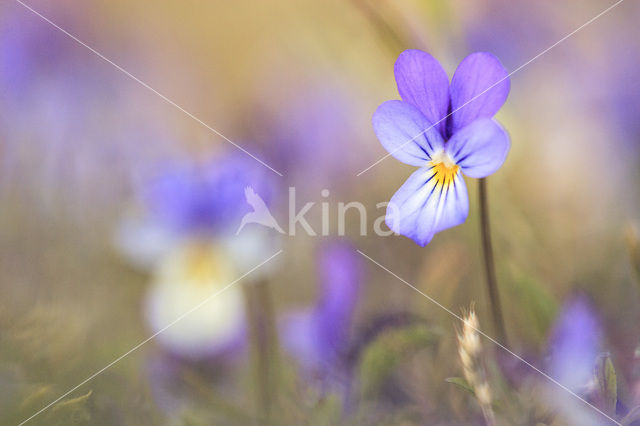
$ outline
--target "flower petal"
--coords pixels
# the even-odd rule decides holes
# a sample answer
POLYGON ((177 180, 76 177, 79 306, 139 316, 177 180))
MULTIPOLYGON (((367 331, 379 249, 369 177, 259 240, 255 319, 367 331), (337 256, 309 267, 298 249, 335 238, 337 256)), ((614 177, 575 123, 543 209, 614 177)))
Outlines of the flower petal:
POLYGON ((386 150, 394 157, 400 161, 410 165, 419 166, 424 166, 426 162, 430 160, 432 154, 443 147, 444 142, 440 134, 418 109, 408 103, 401 101, 387 101, 378 107, 372 119, 374 130, 378 138, 386 150))
POLYGON ((280 337, 283 347, 288 353, 294 357, 306 368, 317 368, 323 362, 322 355, 318 349, 318 341, 317 328, 314 319, 313 310, 308 309, 289 313, 283 317, 280 326, 280 337))
POLYGON ((460 63, 452 79, 450 91, 451 95, 451 108, 452 112, 450 130, 451 135, 479 118, 490 118, 494 116, 507 99, 510 89, 510 82, 508 73, 496 57, 488 53, 478 52, 470 55, 460 63))
POLYGON ((337 332, 343 333, 349 329, 349 323, 358 300, 359 292, 362 279, 362 268, 361 259, 351 245, 345 242, 336 240, 322 246, 318 256, 318 271, 319 277, 318 312, 323 312, 333 326, 327 328, 335 328, 340 324, 339 330, 332 330, 333 333, 337 332))
POLYGON ((578 296, 569 300, 564 306, 561 313, 558 317, 552 331, 550 341, 549 370, 552 377, 575 392, 584 391, 592 377, 599 349, 602 333, 600 321, 591 303, 583 296, 578 296))
POLYGON ((468 215, 469 203, 465 182, 460 172, 445 181, 434 167, 424 167, 413 173, 392 198, 387 208, 386 222, 390 229, 397 233, 404 235, 414 240, 417 244, 424 246, 430 242, 435 233, 463 223, 468 215))
POLYGON ((328 369, 338 369, 341 365, 337 358, 348 349, 350 332, 362 278, 362 267, 361 260, 352 246, 344 242, 335 240, 322 247, 317 264, 319 274, 318 285, 318 300, 313 308, 289 314, 285 317, 280 327, 282 346, 308 370, 311 375, 326 374, 328 369))
POLYGON ((446 145, 446 150, 465 175, 475 178, 483 178, 493 173, 499 169, 505 160, 510 148, 510 139, 505 130, 494 119, 481 119, 473 122, 453 135, 446 145))
POLYGON ((334 241, 322 247, 318 257, 319 287, 318 300, 314 314, 317 328, 317 341, 318 349, 327 360, 348 349, 349 337, 355 310, 359 297, 362 278, 362 271, 361 258, 357 257, 356 250, 350 245, 340 241, 334 241))
POLYGON ((418 50, 406 50, 399 55, 394 67, 395 76, 399 93, 403 100, 418 108, 431 123, 437 123, 436 127, 443 135, 446 124, 445 118, 448 112, 449 102, 449 78, 439 62, 428 53, 418 50))

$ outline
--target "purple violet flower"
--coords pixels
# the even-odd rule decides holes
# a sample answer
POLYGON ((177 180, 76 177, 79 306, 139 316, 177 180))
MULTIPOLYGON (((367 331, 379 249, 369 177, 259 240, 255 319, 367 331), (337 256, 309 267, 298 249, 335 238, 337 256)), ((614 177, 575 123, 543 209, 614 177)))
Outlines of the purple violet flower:
POLYGON ((317 265, 319 272, 319 293, 317 303, 312 309, 296 312, 285 318, 282 329, 282 342, 285 349, 298 360, 309 375, 325 379, 329 376, 338 374, 340 366, 340 356, 344 354, 348 347, 351 327, 362 275, 360 260, 350 246, 342 243, 335 242, 323 248, 317 265))
POLYGON ((592 306, 585 297, 579 296, 566 303, 553 328, 549 345, 550 375, 573 391, 584 391, 593 377, 593 371, 599 351, 599 346, 601 338, 601 326, 592 306))
POLYGON ((250 212, 251 208, 247 203, 245 197, 245 187, 250 186, 269 204, 275 194, 268 175, 257 165, 238 154, 233 153, 199 164, 171 164, 142 189, 142 198, 148 208, 149 212, 159 223, 176 232, 188 234, 222 235, 235 233, 243 215, 250 212))
POLYGON ((373 117, 373 127, 378 138, 389 153, 397 159, 407 164, 419 167, 393 196, 387 209, 386 224, 395 232, 411 238, 422 247, 428 244, 436 233, 463 223, 468 215, 469 205, 467 191, 462 174, 475 178, 483 178, 497 171, 505 160, 510 147, 510 139, 505 130, 492 118, 506 100, 511 86, 507 72, 494 55, 481 52, 471 54, 460 63, 450 83, 447 74, 439 63, 428 53, 417 50, 407 50, 400 55, 395 64, 395 77, 402 101, 388 101, 379 106, 373 117))
MULTIPOLYGON (((234 152, 199 163, 183 163, 169 162, 140 188, 140 197, 144 208, 141 217, 126 218, 116 237, 116 242, 125 255, 137 265, 152 272, 152 281, 144 300, 143 310, 146 322, 153 332, 163 331, 157 339, 169 353, 182 359, 195 360, 219 358, 226 354, 234 354, 243 349, 246 336, 245 305, 241 289, 233 286, 221 292, 226 285, 273 253, 278 244, 278 232, 255 224, 249 224, 240 231, 243 215, 253 210, 248 203, 246 188, 252 188, 252 193, 266 203, 273 199, 275 186, 261 166, 245 156, 234 152), (193 311, 183 318, 184 314, 218 291, 217 296, 207 301, 207 305, 193 311)), ((252 280, 269 273, 269 268, 252 274, 252 280)))

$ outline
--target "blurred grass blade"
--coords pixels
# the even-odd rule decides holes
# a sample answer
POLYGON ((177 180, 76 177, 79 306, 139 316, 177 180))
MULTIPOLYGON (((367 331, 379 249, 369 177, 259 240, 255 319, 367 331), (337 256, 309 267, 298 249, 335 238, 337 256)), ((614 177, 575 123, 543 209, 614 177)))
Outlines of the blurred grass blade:
POLYGON ((52 424, 83 424, 87 423, 91 420, 90 409, 88 407, 92 393, 91 389, 85 394, 78 397, 63 400, 52 407, 49 417, 52 419, 52 424))
POLYGON ((615 370, 609 354, 605 354, 600 357, 597 364, 595 373, 598 386, 599 396, 604 409, 608 413, 613 415, 616 411, 617 397, 617 380, 615 370))
POLYGON ((626 234, 625 236, 627 248, 629 255, 631 264, 635 271, 638 284, 640 284, 640 236, 637 228, 632 225, 628 225, 626 230, 626 234))

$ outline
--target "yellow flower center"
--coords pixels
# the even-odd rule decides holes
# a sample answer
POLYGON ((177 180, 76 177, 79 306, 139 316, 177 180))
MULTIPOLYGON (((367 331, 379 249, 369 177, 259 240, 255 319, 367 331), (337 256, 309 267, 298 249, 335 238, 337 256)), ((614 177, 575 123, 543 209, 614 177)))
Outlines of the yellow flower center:
POLYGON ((187 277, 196 282, 207 282, 216 279, 221 269, 221 260, 218 253, 205 245, 195 245, 189 248, 185 261, 186 261, 185 270, 187 277))
POLYGON ((231 281, 233 272, 228 257, 221 249, 210 243, 192 241, 178 247, 169 254, 156 273, 156 279, 175 284, 181 283, 187 286, 207 288, 231 281))
POLYGON ((441 152, 434 154, 429 164, 432 168, 433 174, 434 172, 433 179, 435 180, 436 186, 447 186, 453 184, 456 176, 460 168, 446 152, 442 151, 441 152))

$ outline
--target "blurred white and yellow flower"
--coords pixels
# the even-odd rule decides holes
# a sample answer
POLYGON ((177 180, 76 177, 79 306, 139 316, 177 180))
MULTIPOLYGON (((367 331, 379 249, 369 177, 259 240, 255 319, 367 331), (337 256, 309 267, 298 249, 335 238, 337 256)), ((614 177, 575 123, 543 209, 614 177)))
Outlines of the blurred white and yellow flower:
POLYGON ((272 197, 272 189, 259 164, 254 165, 252 160, 231 154, 200 163, 178 163, 165 165, 139 192, 139 211, 124 217, 115 235, 115 245, 131 264, 151 274, 152 280, 144 301, 145 320, 157 339, 169 352, 187 359, 199 359, 222 354, 241 345, 245 336, 245 307, 240 278, 250 274, 244 281, 258 279, 269 273, 271 265, 257 267, 277 251, 280 235, 273 230, 251 222, 237 232, 243 216, 252 209, 245 198, 246 187, 255 188, 269 202, 272 197))
POLYGON ((245 310, 242 288, 232 284, 238 277, 229 255, 221 247, 209 242, 191 241, 182 244, 170 252, 158 266, 154 274, 144 302, 144 312, 146 321, 154 333, 158 333, 157 340, 172 353, 189 358, 199 358, 218 354, 237 346, 242 342, 245 324, 245 310))

